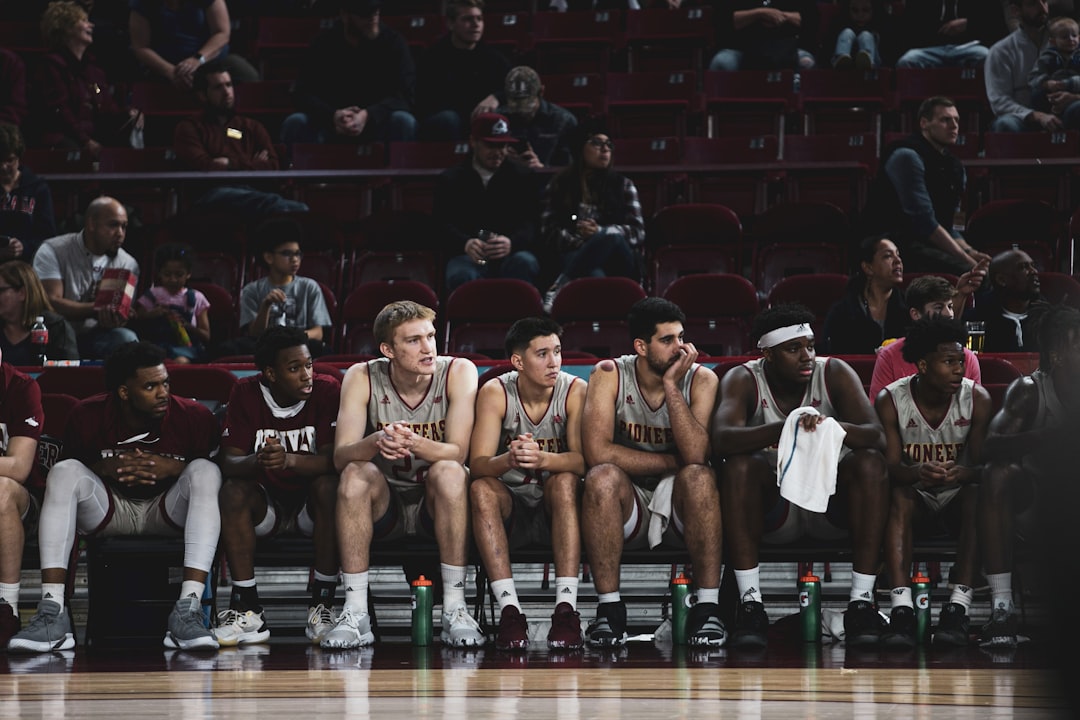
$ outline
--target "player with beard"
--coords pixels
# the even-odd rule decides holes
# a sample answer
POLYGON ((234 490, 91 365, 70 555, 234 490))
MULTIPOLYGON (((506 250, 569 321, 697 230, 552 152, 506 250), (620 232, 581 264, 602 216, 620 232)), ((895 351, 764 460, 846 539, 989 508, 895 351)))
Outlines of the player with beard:
POLYGON ((33 266, 55 310, 71 323, 76 332, 81 358, 103 358, 120 346, 138 339, 134 332, 125 327, 126 319, 109 306, 96 308, 94 302, 99 283, 106 269, 124 269, 139 277, 138 261, 122 248, 128 227, 128 217, 125 207, 113 197, 101 196, 91 201, 86 210, 83 231, 55 237, 45 241, 34 256, 33 266))
POLYGON ((230 395, 219 459, 225 479, 219 501, 222 518, 222 540, 233 582, 229 608, 219 613, 214 635, 222 646, 263 642, 270 636, 258 595, 254 567, 256 538, 291 530, 314 539, 315 565, 306 634, 316 644, 333 624, 331 610, 338 578, 338 564, 334 516, 338 477, 331 460, 341 386, 334 377, 314 374, 306 333, 296 327, 274 326, 262 333, 255 348, 255 363, 261 374, 240 380, 230 395))
POLYGON ((852 583, 844 625, 847 645, 876 645, 880 635, 880 622, 872 601, 880 548, 888 514, 889 485, 884 455, 885 434, 854 370, 840 359, 816 357, 812 312, 800 305, 781 305, 761 312, 751 329, 763 357, 734 368, 724 375, 713 423, 712 439, 720 483, 729 556, 737 581, 740 598, 734 630, 728 642, 730 646, 763 647, 767 643, 768 618, 763 605, 758 558, 759 543, 790 543, 804 536, 832 540, 849 534, 854 547, 852 583), (778 443, 789 413, 807 406, 818 409, 819 415, 803 414, 800 429, 812 433, 827 416, 835 419, 846 433, 838 469, 837 488, 826 513, 810 513, 780 497, 776 476, 778 443))
POLYGON ((978 490, 984 442, 993 407, 988 391, 965 377, 965 331, 961 324, 943 315, 931 315, 917 321, 908 331, 902 357, 917 366, 917 373, 889 384, 876 398, 876 410, 886 432, 886 454, 892 487, 889 517, 886 533, 886 565, 892 590, 889 628, 881 638, 886 647, 911 648, 918 644, 915 609, 909 581, 915 527, 924 527, 936 516, 942 517, 958 539, 954 589, 948 602, 942 608, 939 625, 932 641, 938 645, 968 645, 968 615, 973 599, 972 583, 977 570, 977 522, 978 490))
POLYGON ((70 617, 63 603, 68 559, 76 536, 138 535, 183 535, 185 548, 180 597, 169 616, 165 647, 184 649, 217 649, 218 643, 203 623, 201 600, 216 548, 220 526, 217 498, 222 479, 218 466, 208 458, 219 444, 219 425, 207 408, 196 401, 172 396, 162 349, 148 343, 131 343, 116 350, 105 362, 107 392, 84 399, 71 411, 63 444, 63 459, 50 470, 38 529, 42 572, 42 599, 34 618, 9 642, 9 652, 47 652, 74 648, 70 617))
POLYGON ((726 638, 718 610, 721 557, 721 517, 716 478, 709 464, 709 420, 715 403, 717 379, 713 371, 697 364, 698 351, 684 336, 685 315, 677 305, 660 298, 645 298, 634 304, 627 317, 634 353, 598 363, 590 378, 584 409, 583 448, 587 467, 581 514, 583 537, 598 596, 597 616, 586 631, 587 642, 593 647, 614 648, 626 643, 626 606, 620 595, 620 557, 624 548, 654 548, 662 542, 687 547, 692 561, 697 598, 687 621, 687 641, 692 645, 720 647, 726 638))

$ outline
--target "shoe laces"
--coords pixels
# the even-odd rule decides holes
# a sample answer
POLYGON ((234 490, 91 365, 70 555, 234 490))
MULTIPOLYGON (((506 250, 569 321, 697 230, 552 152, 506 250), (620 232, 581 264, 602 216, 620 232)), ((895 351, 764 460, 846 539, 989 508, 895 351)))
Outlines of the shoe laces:
POLYGON ((341 626, 343 625, 353 629, 359 631, 359 625, 361 618, 365 613, 361 612, 349 607, 345 607, 339 616, 336 625, 341 626))
POLYGON ((476 626, 476 622, 468 612, 467 608, 462 605, 458 605, 446 618, 450 627, 460 627, 463 625, 470 628, 476 626))
POLYGON ((332 610, 328 608, 323 604, 320 604, 315 607, 310 609, 308 620, 309 624, 316 625, 334 625, 334 618, 332 610))
POLYGON ((238 611, 232 608, 219 612, 217 616, 219 628, 220 627, 238 624, 242 614, 238 611))
POLYGON ((55 623, 59 615, 53 616, 39 611, 30 619, 24 632, 28 632, 39 629, 46 629, 55 623))

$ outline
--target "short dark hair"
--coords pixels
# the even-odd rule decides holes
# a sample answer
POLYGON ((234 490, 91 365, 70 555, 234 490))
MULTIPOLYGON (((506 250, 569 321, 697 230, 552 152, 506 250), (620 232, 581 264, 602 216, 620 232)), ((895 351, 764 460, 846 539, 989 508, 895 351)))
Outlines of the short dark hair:
POLYGON ((921 315, 926 304, 934 302, 945 302, 955 297, 957 293, 956 288, 944 277, 933 275, 925 275, 912 280, 905 293, 905 300, 908 307, 917 310, 921 315))
POLYGON ((956 343, 962 346, 966 343, 966 331, 960 321, 939 315, 934 315, 921 318, 908 329, 902 350, 902 356, 905 361, 914 364, 936 350, 943 343, 956 343))
POLYGON ((955 107, 955 102, 949 98, 944 96, 932 96, 921 103, 918 110, 918 116, 920 119, 933 120, 937 107, 955 107))
POLYGON ((120 386, 136 375, 139 369, 155 367, 164 363, 165 357, 164 350, 155 344, 140 341, 130 342, 120 346, 107 357, 104 364, 105 381, 108 392, 115 393, 120 386))
POLYGON ((811 325, 816 319, 815 314, 804 305, 796 303, 790 303, 773 306, 763 311, 755 318, 751 330, 751 337, 755 342, 767 333, 779 328, 803 324, 811 325))
POLYGON ((685 314, 678 305, 666 299, 655 297, 646 297, 636 302, 631 308, 628 314, 627 319, 631 340, 641 339, 648 342, 655 333, 658 324, 669 322, 685 322, 686 318, 685 314))
POLYGON ((185 243, 167 243, 158 247, 154 253, 154 266, 159 273, 166 262, 175 261, 180 261, 184 266, 187 272, 190 273, 193 266, 193 248, 185 243))
POLYGON ((277 362, 279 351, 308 344, 309 339, 305 331, 299 328, 286 326, 272 326, 259 335, 254 352, 254 364, 260 371, 272 366, 277 362))
POLYGON ((451 21, 455 20, 463 8, 479 8, 482 12, 484 9, 484 0, 448 0, 445 7, 445 16, 451 21))
POLYGON ((262 252, 267 253, 272 253, 284 244, 295 242, 302 245, 304 235, 302 226, 296 221, 287 217, 280 217, 271 219, 261 224, 255 232, 255 237, 259 238, 262 252))
POLYGON ((504 347, 507 359, 515 353, 524 351, 534 338, 555 335, 561 336, 562 328, 554 319, 547 317, 528 317, 517 320, 509 329, 505 338, 504 347))
POLYGON ((0 122, 0 162, 5 162, 10 157, 21 158, 25 150, 25 143, 18 126, 5 122, 0 122))
POLYGON ((1080 310, 1067 305, 1054 305, 1044 311, 1038 321, 1037 330, 1040 358, 1040 368, 1049 371, 1050 367, 1050 354, 1061 349, 1068 344, 1071 335, 1080 331, 1080 310))
POLYGON ((198 67, 193 74, 192 83, 192 88, 196 93, 201 92, 206 92, 208 85, 208 76, 214 74, 229 73, 228 68, 220 58, 215 58, 198 67))

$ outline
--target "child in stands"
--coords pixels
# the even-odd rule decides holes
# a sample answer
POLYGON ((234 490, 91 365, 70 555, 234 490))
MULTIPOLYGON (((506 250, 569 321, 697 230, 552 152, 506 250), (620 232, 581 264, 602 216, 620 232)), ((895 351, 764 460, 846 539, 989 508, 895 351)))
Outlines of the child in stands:
POLYGON ((186 286, 192 271, 192 249, 185 244, 171 243, 159 247, 155 253, 154 265, 157 270, 157 282, 138 299, 135 309, 139 336, 162 347, 169 358, 179 363, 188 363, 202 359, 210 338, 209 310, 210 304, 204 294, 186 286))

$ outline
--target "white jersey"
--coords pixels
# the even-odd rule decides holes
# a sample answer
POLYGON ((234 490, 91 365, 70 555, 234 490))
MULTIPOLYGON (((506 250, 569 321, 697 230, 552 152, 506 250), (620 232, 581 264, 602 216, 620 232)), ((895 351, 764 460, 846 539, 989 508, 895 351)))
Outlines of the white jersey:
MULTIPOLYGON (((753 415, 747 420, 746 427, 756 427, 786 421, 788 415, 781 411, 772 393, 765 375, 764 357, 743 364, 751 372, 757 387, 757 398, 753 415)), ((816 357, 814 369, 803 398, 798 407, 812 407, 825 417, 836 417, 836 412, 827 391, 825 373, 829 357, 816 357)), ((777 467, 777 446, 773 445, 763 449, 760 453, 765 459, 770 468, 777 467)), ((848 454, 849 450, 845 445, 841 456, 848 454)))
POLYGON ((960 388, 951 399, 948 412, 938 425, 932 427, 917 405, 912 394, 912 380, 916 374, 895 381, 886 387, 893 400, 897 415, 904 456, 911 463, 960 461, 972 424, 974 382, 968 378, 964 378, 960 388))
MULTIPOLYGON (((665 400, 655 409, 648 404, 641 392, 636 373, 636 355, 625 355, 615 359, 619 382, 615 413, 614 442, 622 446, 647 452, 673 454, 677 449, 665 400)), ((680 391, 689 406, 692 384, 700 365, 695 362, 682 379, 680 391)), ((635 478, 636 483, 647 488, 655 487, 661 477, 635 478)))
MULTIPOLYGON (((521 434, 531 433, 542 452, 560 453, 568 451, 567 434, 567 400, 571 387, 581 379, 567 372, 560 372, 547 408, 543 415, 535 421, 529 416, 521 400, 518 388, 518 371, 511 371, 499 377, 505 393, 506 409, 501 429, 500 452, 508 451, 511 443, 521 434)), ((544 471, 511 469, 499 478, 515 490, 537 501, 543 497, 542 484, 545 478, 544 471)))
POLYGON ((1052 377, 1047 373, 1038 369, 1029 375, 1038 390, 1038 406, 1032 427, 1036 428, 1051 427, 1059 425, 1065 420, 1066 412, 1059 400, 1052 377))
MULTIPOLYGON (((390 360, 386 358, 375 359, 367 362, 369 380, 368 425, 369 434, 380 431, 384 427, 395 422, 407 423, 414 433, 437 442, 444 442, 446 434, 445 422, 449 407, 447 387, 449 369, 455 358, 439 356, 436 360, 436 370, 426 395, 416 406, 409 406, 400 396, 390 376, 390 360)), ((391 461, 377 453, 372 461, 383 473, 391 485, 406 488, 424 482, 430 462, 412 456, 399 460, 391 461)))

